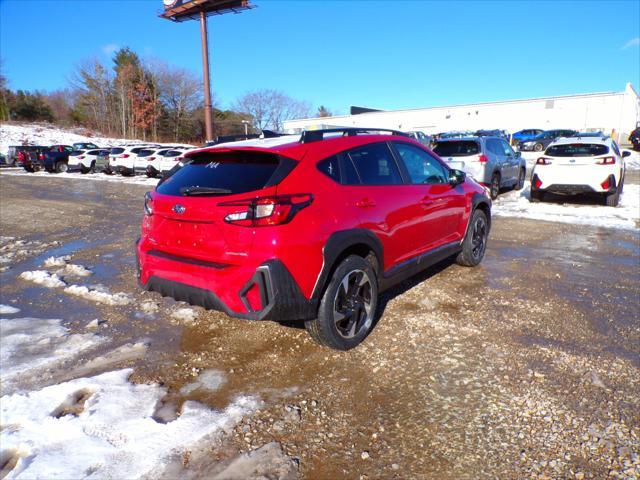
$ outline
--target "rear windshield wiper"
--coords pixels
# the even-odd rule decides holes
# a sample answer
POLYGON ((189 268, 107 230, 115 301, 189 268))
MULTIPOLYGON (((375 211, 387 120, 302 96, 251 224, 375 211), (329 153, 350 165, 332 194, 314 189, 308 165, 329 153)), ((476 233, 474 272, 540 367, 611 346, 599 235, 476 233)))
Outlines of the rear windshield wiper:
POLYGON ((229 194, 233 192, 229 189, 209 187, 197 186, 192 186, 190 187, 183 187, 179 190, 181 194, 185 196, 198 195, 208 195, 225 194, 229 194))

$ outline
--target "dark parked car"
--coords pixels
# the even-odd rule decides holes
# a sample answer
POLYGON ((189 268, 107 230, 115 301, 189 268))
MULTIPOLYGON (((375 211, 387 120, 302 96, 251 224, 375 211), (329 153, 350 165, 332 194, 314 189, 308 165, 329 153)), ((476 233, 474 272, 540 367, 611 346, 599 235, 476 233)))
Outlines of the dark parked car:
POLYGON ((77 142, 72 145, 74 150, 90 150, 99 149, 102 148, 98 146, 93 143, 89 142, 77 142))
POLYGON ((640 151, 640 127, 638 127, 630 134, 629 139, 630 143, 631 142, 634 151, 640 151))
POLYGON ((530 151, 543 152, 556 138, 565 137, 573 137, 578 133, 574 130, 562 129, 551 130, 545 131, 535 137, 531 140, 522 142, 518 145, 520 151, 530 151))
POLYGON ((479 130, 474 133, 474 136, 483 137, 497 137, 501 138, 508 139, 508 135, 506 131, 502 130, 495 129, 493 130, 479 130))
POLYGON ((67 145, 53 145, 44 152, 42 160, 42 164, 45 170, 52 173, 65 173, 68 169, 68 165, 69 155, 75 151, 74 147, 67 145))
POLYGON ((8 162, 16 166, 22 166, 27 172, 33 172, 42 169, 42 165, 43 153, 50 147, 42 146, 19 146, 15 147, 10 147, 9 152, 10 156, 8 162), (12 159, 11 155, 15 155, 14 159, 12 159))

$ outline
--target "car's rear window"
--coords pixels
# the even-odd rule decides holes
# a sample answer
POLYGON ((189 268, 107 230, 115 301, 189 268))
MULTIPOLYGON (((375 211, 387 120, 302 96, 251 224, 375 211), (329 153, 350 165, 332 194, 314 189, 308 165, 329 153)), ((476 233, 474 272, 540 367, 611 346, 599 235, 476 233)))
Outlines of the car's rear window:
POLYGON ((442 157, 470 156, 478 154, 480 150, 478 143, 475 141, 447 141, 437 143, 434 148, 433 151, 442 157))
POLYGON ((158 185, 156 192, 168 195, 182 195, 186 189, 192 189, 196 187, 203 189, 216 189, 220 192, 211 192, 215 195, 234 194, 255 191, 276 184, 285 177, 297 162, 290 160, 271 153, 246 151, 236 151, 232 152, 202 152, 187 158, 188 163, 158 185))
POLYGON ((110 149, 110 153, 113 155, 120 154, 124 152, 124 148, 115 147, 110 149))
POLYGON ((577 144, 564 144, 551 146, 546 150, 546 155, 558 157, 575 157, 598 156, 609 153, 609 149, 606 145, 598 144, 593 144, 579 143, 577 144))
POLYGON ((170 151, 165 151, 165 153, 161 154, 162 156, 167 157, 175 157, 179 156, 184 153, 184 152, 177 150, 168 150, 170 151))
POLYGON ((150 155, 154 153, 156 151, 152 149, 143 149, 138 152, 138 156, 141 157, 145 157, 150 155))

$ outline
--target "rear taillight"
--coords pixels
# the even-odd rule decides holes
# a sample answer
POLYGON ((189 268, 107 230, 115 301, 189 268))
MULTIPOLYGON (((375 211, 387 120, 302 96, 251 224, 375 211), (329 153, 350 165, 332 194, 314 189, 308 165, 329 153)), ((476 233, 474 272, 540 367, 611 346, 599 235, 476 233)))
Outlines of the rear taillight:
POLYGON ((615 158, 613 157, 606 157, 604 158, 598 159, 596 162, 596 164, 603 165, 610 165, 615 164, 615 158))
POLYGON ((549 165, 552 163, 549 158, 540 157, 542 158, 538 158, 536 162, 537 165, 549 165))
POLYGON ((281 225, 290 222, 298 212, 312 203, 314 197, 310 194, 294 194, 292 195, 281 195, 220 203, 219 206, 236 207, 243 207, 243 209, 233 213, 229 214, 224 218, 225 222, 239 226, 252 227, 281 225))
POLYGON ((86 157, 83 155, 81 155, 76 158, 81 159, 82 159, 86 157))
POLYGON ((185 157, 177 156, 179 157, 174 157, 173 159, 174 161, 178 161, 178 162, 183 160, 184 158, 185 157))
POLYGON ((486 155, 482 154, 480 156, 479 154, 478 162, 479 162, 483 164, 488 162, 488 157, 486 155))
POLYGON ((155 160, 155 157, 151 156, 153 157, 149 157, 148 156, 147 161, 151 161, 155 160))
POLYGON ((119 158, 127 158, 131 155, 127 154, 122 154, 117 157, 119 158))
POLYGON ((534 189, 538 189, 542 186, 542 182, 541 181, 537 175, 534 175, 533 179, 532 180, 532 185, 534 189))
POLYGON ((144 196, 144 208, 145 214, 149 216, 153 214, 153 199, 150 192, 146 192, 144 196))
POLYGON ((39 159, 43 161, 44 159, 44 154, 40 153, 42 154, 39 154, 39 159))

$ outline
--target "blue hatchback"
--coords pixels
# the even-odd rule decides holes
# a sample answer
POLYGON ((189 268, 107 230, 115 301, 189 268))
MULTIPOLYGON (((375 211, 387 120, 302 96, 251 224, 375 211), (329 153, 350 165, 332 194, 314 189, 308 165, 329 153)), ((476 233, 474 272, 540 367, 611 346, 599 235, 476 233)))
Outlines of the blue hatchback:
POLYGON ((518 142, 518 143, 531 140, 544 131, 540 129, 526 129, 517 132, 512 135, 512 138, 518 142))

